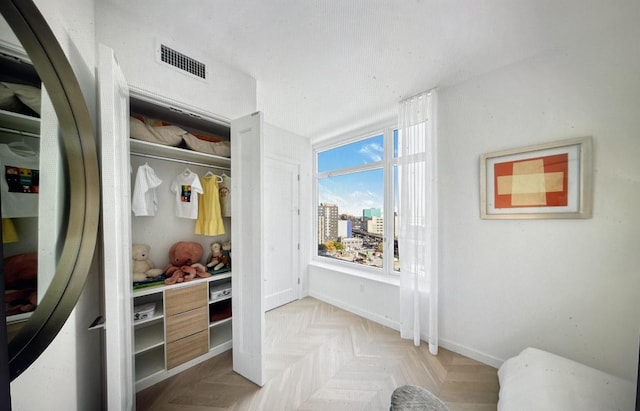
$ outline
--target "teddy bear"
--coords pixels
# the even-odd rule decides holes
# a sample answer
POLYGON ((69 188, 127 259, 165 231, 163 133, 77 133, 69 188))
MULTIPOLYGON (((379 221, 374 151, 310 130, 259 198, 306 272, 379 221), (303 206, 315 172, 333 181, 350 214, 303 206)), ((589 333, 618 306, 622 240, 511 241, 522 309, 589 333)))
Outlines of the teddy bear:
POLYGON ((163 281, 167 284, 173 284, 191 280, 197 277, 205 278, 210 276, 205 266, 199 262, 203 254, 203 246, 197 242, 181 241, 172 245, 168 253, 170 262, 163 272, 168 277, 163 281))
POLYGON ((149 258, 150 246, 146 244, 132 244, 132 278, 134 282, 146 281, 160 276, 163 272, 161 268, 156 268, 149 258))
POLYGON ((230 268, 231 261, 230 254, 231 247, 231 243, 229 242, 222 244, 218 242, 213 242, 211 245, 211 253, 207 261, 207 267, 211 268, 214 270, 219 270, 223 268, 230 268))

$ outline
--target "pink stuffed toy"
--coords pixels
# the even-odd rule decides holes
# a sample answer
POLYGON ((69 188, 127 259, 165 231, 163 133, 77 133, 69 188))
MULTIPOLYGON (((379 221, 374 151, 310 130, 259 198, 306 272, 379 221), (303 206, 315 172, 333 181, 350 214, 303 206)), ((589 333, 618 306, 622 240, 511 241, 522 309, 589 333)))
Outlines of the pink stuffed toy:
POLYGON ((35 310, 37 303, 37 277, 38 257, 37 253, 23 253, 4 258, 3 262, 4 272, 5 302, 6 315, 13 315, 35 310))
POLYGON ((199 262, 203 254, 203 248, 198 242, 190 242, 182 241, 174 244, 169 251, 169 265, 165 268, 164 273, 167 277, 164 281, 167 284, 173 284, 192 280, 198 277, 204 278, 212 276, 207 271, 206 267, 199 262))

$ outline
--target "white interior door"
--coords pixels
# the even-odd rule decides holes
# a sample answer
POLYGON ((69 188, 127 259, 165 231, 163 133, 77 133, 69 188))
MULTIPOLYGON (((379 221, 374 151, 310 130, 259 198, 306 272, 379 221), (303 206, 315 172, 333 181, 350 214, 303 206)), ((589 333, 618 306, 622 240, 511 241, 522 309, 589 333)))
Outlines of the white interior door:
POLYGON ((103 45, 99 45, 99 68, 98 72, 100 115, 100 151, 102 170, 102 211, 104 295, 105 343, 103 363, 105 368, 106 380, 107 408, 115 410, 131 410, 135 408, 134 395, 132 346, 133 348, 131 284, 130 280, 131 218, 130 214, 129 135, 129 102, 128 87, 121 70, 116 62, 113 50, 103 45))
POLYGON ((269 158, 265 158, 265 190, 263 206, 264 210, 265 262, 264 270, 265 274, 264 288, 265 300, 265 310, 267 311, 297 299, 299 294, 299 174, 298 165, 269 158))
POLYGON ((263 211, 264 198, 263 191, 263 159, 262 114, 258 112, 231 122, 231 151, 232 155, 231 168, 232 239, 233 245, 232 286, 233 370, 260 386, 264 385, 263 354, 264 325, 263 274, 263 246, 264 242, 263 211))

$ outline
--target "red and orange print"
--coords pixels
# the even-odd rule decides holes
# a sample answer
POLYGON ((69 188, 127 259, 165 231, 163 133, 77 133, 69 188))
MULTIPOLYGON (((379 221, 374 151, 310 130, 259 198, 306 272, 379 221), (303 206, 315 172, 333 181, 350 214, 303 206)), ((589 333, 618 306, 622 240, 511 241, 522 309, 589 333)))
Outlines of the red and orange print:
POLYGON ((568 205, 568 154, 562 154, 498 163, 494 164, 495 208, 544 207, 559 207, 568 205))

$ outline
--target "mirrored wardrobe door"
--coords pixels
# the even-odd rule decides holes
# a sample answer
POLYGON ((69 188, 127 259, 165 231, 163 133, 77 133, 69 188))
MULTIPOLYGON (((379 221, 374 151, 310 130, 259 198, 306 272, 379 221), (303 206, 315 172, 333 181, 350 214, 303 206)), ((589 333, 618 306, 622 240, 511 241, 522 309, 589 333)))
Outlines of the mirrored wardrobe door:
POLYGON ((72 68, 46 21, 33 2, 26 0, 3 0, 0 5, 3 18, 0 22, 0 207, 3 227, 2 253, 3 321, 2 349, 8 357, 8 376, 11 381, 33 363, 55 337, 73 309, 83 288, 95 250, 99 218, 100 190, 94 130, 87 106, 72 68))

